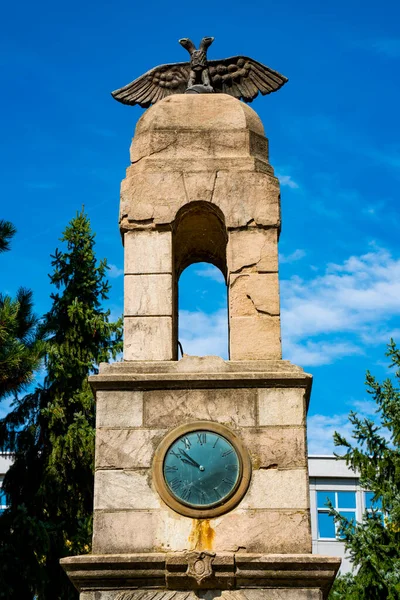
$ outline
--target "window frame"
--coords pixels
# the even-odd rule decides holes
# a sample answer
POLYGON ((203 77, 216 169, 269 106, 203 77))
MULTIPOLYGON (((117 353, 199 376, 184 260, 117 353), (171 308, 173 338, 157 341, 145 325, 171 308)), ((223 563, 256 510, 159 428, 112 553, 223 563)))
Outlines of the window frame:
POLYGON ((316 508, 317 530, 317 540, 326 541, 341 541, 343 538, 338 533, 339 525, 334 521, 334 527, 335 533, 334 537, 325 537, 320 535, 319 516, 321 514, 329 514, 330 509, 326 506, 320 506, 318 502, 318 496, 325 493, 330 495, 334 494, 334 502, 332 502, 333 508, 345 517, 347 512, 353 514, 356 522, 357 522, 357 489, 334 489, 316 489, 316 508), (352 508, 342 508, 339 504, 339 493, 350 493, 354 495, 355 506, 352 508))

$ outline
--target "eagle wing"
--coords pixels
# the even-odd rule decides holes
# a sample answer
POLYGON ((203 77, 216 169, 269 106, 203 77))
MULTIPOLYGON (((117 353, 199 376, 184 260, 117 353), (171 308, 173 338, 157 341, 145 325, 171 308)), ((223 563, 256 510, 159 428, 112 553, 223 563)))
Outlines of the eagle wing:
POLYGON ((190 74, 190 65, 188 61, 184 63, 177 63, 158 66, 150 70, 132 82, 121 88, 112 92, 112 96, 119 102, 129 105, 139 104, 141 107, 146 108, 169 95, 179 93, 184 93, 186 89, 190 74))
POLYGON ((226 93, 231 95, 246 102, 250 102, 260 93, 265 95, 278 90, 289 80, 286 77, 253 59, 243 56, 236 56, 225 59, 208 61, 210 77, 215 92, 226 93))

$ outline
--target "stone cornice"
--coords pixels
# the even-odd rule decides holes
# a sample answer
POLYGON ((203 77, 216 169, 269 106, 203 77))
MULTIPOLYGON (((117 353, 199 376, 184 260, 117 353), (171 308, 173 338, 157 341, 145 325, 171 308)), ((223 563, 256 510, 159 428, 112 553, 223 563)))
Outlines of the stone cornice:
POLYGON ((204 590, 208 589, 233 590, 252 588, 319 589, 324 593, 322 597, 326 599, 341 562, 340 558, 307 554, 286 554, 270 555, 239 553, 229 553, 217 554, 192 551, 194 552, 103 555, 87 555, 63 558, 60 563, 79 592, 97 589, 132 590, 136 588, 152 588, 156 597, 156 590, 204 590))

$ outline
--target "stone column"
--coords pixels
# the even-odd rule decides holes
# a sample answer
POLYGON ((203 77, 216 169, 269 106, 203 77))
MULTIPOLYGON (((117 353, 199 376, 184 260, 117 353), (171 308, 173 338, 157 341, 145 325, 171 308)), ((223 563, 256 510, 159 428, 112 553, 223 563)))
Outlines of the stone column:
POLYGON ((176 358, 176 349, 173 340, 174 316, 172 270, 172 235, 170 231, 145 230, 133 230, 124 233, 124 359, 128 361, 137 360, 171 360, 176 358))

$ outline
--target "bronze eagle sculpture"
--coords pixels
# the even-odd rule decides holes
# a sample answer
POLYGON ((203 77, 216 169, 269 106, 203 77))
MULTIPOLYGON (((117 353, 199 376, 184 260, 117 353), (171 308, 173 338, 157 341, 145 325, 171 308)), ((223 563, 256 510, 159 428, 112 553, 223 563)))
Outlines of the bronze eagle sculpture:
POLYGON ((184 38, 178 41, 190 53, 190 62, 166 64, 153 68, 132 82, 112 93, 113 97, 119 102, 129 105, 139 104, 142 108, 146 108, 160 100, 172 94, 185 93, 222 93, 229 94, 248 103, 252 101, 259 93, 265 95, 278 90, 288 81, 286 77, 253 59, 243 56, 237 56, 219 60, 207 60, 207 50, 214 40, 214 37, 203 37, 198 50, 189 38, 184 38))

